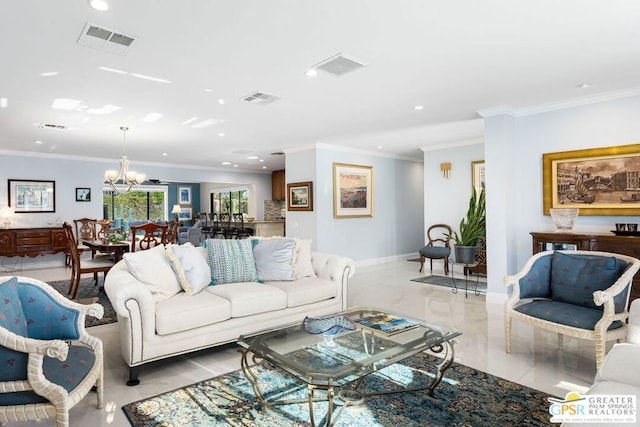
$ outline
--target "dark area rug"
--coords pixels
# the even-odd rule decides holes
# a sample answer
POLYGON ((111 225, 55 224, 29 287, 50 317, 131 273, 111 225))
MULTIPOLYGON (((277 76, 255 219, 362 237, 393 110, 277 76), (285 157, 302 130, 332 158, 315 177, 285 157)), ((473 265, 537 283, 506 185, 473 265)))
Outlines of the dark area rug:
MULTIPOLYGON (((497 377, 454 362, 436 389, 434 399, 425 392, 410 392, 367 397, 361 405, 346 406, 334 425, 341 426, 492 426, 553 426, 550 422, 548 394, 497 377)), ((208 426, 223 425, 246 426, 310 426, 308 403, 280 405, 264 408, 254 397, 254 391, 242 372, 238 370, 230 373, 126 405, 122 408, 131 424, 136 427, 165 426, 208 426)), ((418 387, 427 385, 432 378, 431 367, 436 357, 421 353, 367 376, 358 390, 369 392, 392 390, 401 387, 418 387)), ((306 399, 307 386, 263 361, 256 369, 261 390, 268 400, 277 400, 297 398, 306 399)), ((326 425, 327 402, 315 402, 316 425, 326 425)), ((335 416, 343 407, 336 398, 335 416)))
MULTIPOLYGON (((454 287, 454 279, 448 276, 430 275, 416 278, 410 280, 417 282, 452 288, 454 287)), ((476 288, 476 282, 478 292, 483 293, 487 293, 487 285, 485 277, 479 277, 475 275, 469 275, 466 284, 467 290, 473 292, 476 288)), ((459 290, 465 291, 465 277, 455 277, 455 284, 459 290)))
MULTIPOLYGON (((77 296, 78 300, 90 299, 95 297, 99 298, 97 302, 103 306, 104 310, 103 318, 99 320, 87 315, 85 322, 85 327, 87 327, 113 323, 117 321, 117 316, 105 292, 100 291, 99 289, 103 284, 103 279, 100 274, 97 286, 94 286, 94 279, 89 277, 81 279, 78 289, 77 296)), ((56 281, 46 282, 57 290, 63 295, 68 298, 69 280, 64 280, 60 281, 56 281)))

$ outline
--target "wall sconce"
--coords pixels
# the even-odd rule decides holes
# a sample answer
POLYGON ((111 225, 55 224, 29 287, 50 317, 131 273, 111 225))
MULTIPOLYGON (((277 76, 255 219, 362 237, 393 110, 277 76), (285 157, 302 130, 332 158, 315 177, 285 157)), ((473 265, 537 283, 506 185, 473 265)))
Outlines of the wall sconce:
POLYGON ((447 179, 451 178, 450 177, 451 167, 451 162, 447 162, 445 163, 441 163, 440 165, 440 169, 443 177, 447 179))

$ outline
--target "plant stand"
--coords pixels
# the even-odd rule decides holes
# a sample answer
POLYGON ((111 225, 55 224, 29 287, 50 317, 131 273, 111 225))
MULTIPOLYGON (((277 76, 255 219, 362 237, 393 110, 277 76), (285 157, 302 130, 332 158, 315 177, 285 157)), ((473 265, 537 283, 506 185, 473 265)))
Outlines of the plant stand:
MULTIPOLYGON (((455 278, 454 269, 455 264, 462 265, 463 267, 463 272, 470 268, 474 267, 478 264, 477 262, 469 263, 458 263, 451 260, 449 262, 451 265, 450 270, 453 283, 452 294, 458 294, 458 288, 457 283, 455 278)), ((464 282, 465 298, 468 298, 469 282, 468 276, 466 273, 464 276, 464 282)), ((479 277, 480 276, 476 275, 475 287, 473 291, 477 297, 482 293, 478 290, 479 281, 479 277)))

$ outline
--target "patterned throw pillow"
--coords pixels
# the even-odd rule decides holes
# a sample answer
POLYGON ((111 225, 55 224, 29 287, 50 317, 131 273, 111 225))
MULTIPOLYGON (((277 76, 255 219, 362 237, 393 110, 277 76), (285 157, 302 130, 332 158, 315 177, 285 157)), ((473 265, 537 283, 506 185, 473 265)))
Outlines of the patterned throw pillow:
POLYGON ((254 282, 258 280, 252 248, 252 243, 250 239, 207 239, 206 244, 208 259, 208 264, 211 270, 211 274, 212 284, 234 283, 241 282, 254 282))

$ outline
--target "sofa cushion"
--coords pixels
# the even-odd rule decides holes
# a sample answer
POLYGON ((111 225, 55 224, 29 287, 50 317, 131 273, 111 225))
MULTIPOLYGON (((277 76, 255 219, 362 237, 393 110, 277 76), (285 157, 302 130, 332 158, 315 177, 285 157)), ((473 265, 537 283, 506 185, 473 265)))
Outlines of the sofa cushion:
POLYGON ((127 265, 128 269, 134 277, 147 286, 156 302, 169 298, 182 290, 180 284, 176 278, 163 245, 159 245, 150 249, 142 251, 130 253, 125 253, 123 257, 127 265))
POLYGON ((279 238, 277 239, 251 239, 253 248, 253 253, 255 261, 258 280, 265 281, 289 281, 295 279, 294 266, 294 258, 296 241, 292 239, 279 238))
POLYGON ((312 264, 311 253, 311 249, 312 239, 299 239, 297 246, 296 245, 297 254, 295 258, 295 268, 296 278, 307 277, 316 277, 315 271, 312 264))
POLYGON ((279 310, 283 309, 287 307, 287 294, 283 291, 267 284, 262 284, 254 282, 225 284, 208 287, 205 292, 214 294, 228 300, 231 305, 231 317, 242 317, 270 311, 279 310))
POLYGON ((295 282, 271 282, 267 285, 275 287, 283 291, 287 294, 287 307, 294 307, 317 302, 337 297, 337 288, 335 282, 325 279, 314 277, 304 277, 295 282))
POLYGON ((594 255, 574 255, 555 251, 551 266, 551 299, 598 309, 593 300, 593 292, 600 290, 604 290, 610 287, 618 278, 617 258, 594 255))
MULTIPOLYGON (((515 310, 529 316, 549 321, 560 324, 582 329, 594 330, 596 323, 602 318, 603 310, 564 302, 549 300, 534 301, 515 307, 515 310)), ((616 329, 622 326, 622 322, 615 321, 610 325, 609 330, 616 329)))
POLYGON ((200 251, 190 243, 179 245, 170 244, 166 246, 166 253, 170 261, 171 265, 182 288, 188 296, 196 295, 211 283, 211 271, 205 258, 201 255, 200 251))
POLYGON ((161 301, 156 304, 156 331, 158 335, 165 335, 208 325, 226 320, 231 317, 231 305, 228 300, 207 292, 201 292, 194 298, 183 292, 181 292, 168 299, 161 301))
POLYGON ((205 243, 208 255, 208 264, 211 270, 212 284, 216 285, 220 284, 257 281, 257 276, 255 262, 252 249, 252 243, 250 239, 229 240, 225 239, 207 239, 205 243))

